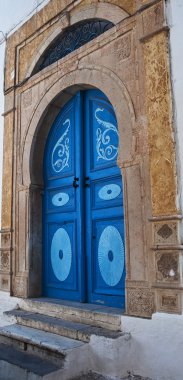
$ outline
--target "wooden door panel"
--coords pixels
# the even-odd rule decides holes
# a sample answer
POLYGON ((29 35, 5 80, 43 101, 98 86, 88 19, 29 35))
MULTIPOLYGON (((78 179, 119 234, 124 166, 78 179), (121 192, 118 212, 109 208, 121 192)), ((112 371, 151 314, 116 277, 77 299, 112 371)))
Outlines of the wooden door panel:
POLYGON ((71 185, 65 186, 59 186, 59 188, 52 188, 47 190, 46 197, 46 201, 47 213, 61 213, 74 211, 76 208, 76 197, 75 190, 73 187, 72 182, 71 185))
POLYGON ((74 127, 75 123, 75 109, 76 103, 73 99, 61 112, 56 119, 52 127, 51 134, 48 138, 49 144, 47 144, 47 150, 45 160, 46 169, 45 167, 46 177, 47 180, 52 180, 61 178, 69 176, 73 176, 75 172, 75 131, 74 127))
POLYGON ((77 257, 76 234, 76 221, 71 221, 66 223, 48 223, 47 231, 48 233, 48 253, 49 253, 47 258, 48 262, 47 271, 47 286, 53 288, 59 289, 66 290, 66 289, 77 290, 77 257))
POLYGON ((122 199, 123 194, 122 181, 121 176, 117 175, 119 176, 112 176, 109 178, 105 178, 97 179, 96 181, 92 181, 91 191, 92 195, 92 209, 101 209, 110 207, 121 206, 123 200, 122 199))
POLYGON ((88 298, 89 302, 116 307, 124 307, 125 291, 125 259, 124 226, 123 192, 121 172, 117 166, 117 158, 119 142, 119 134, 115 114, 112 106, 104 94, 97 90, 90 90, 86 92, 85 103, 86 143, 87 150, 85 164, 85 173, 88 185, 86 189, 86 221, 87 241, 86 245, 87 257, 88 298))
POLYGON ((116 293, 121 294, 121 290, 123 287, 123 283, 122 279, 124 272, 125 259, 124 252, 124 237, 122 233, 124 229, 122 218, 114 219, 110 217, 110 219, 103 219, 97 220, 93 222, 93 243, 94 247, 93 251, 94 253, 93 258, 94 262, 93 264, 95 276, 95 291, 99 293, 101 290, 106 294, 110 293, 115 295, 117 289, 120 291, 116 293))
POLYGON ((44 166, 44 179, 45 183, 43 221, 44 271, 44 295, 51 297, 76 300, 118 307, 124 307, 125 279, 123 188, 121 174, 116 162, 118 152, 119 136, 116 118, 112 105, 101 91, 95 90, 89 90, 78 93, 61 111, 51 129, 45 151, 44 166))
POLYGON ((82 225, 83 221, 82 216, 82 189, 80 181, 82 177, 81 158, 81 152, 76 148, 81 145, 82 108, 81 95, 79 92, 61 111, 54 123, 50 132, 45 150, 44 165, 44 178, 45 182, 43 223, 44 227, 44 268, 44 284, 43 282, 44 295, 52 297, 77 300, 81 301, 84 300, 84 293, 83 289, 84 285, 83 274, 83 258, 82 225))
POLYGON ((90 120, 90 124, 93 127, 89 129, 90 137, 90 170, 95 171, 112 166, 116 160, 118 152, 118 146, 119 136, 116 119, 115 115, 112 108, 107 100, 105 102, 103 94, 98 91, 98 95, 96 95, 96 90, 88 99, 88 108, 90 120), (97 96, 97 99, 94 97, 97 96))

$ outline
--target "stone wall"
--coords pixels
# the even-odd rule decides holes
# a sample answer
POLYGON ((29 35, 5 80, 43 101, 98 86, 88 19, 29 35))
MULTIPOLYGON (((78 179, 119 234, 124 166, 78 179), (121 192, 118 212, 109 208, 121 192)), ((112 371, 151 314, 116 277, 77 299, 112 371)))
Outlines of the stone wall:
POLYGON ((126 312, 130 315, 150 317, 155 310, 182 313, 182 278, 181 211, 177 199, 177 191, 176 157, 173 122, 169 60, 169 32, 166 23, 164 1, 140 0, 135 1, 117 0, 100 1, 94 0, 61 1, 51 0, 45 8, 35 15, 7 40, 6 56, 5 91, 5 125, 2 236, 0 268, 0 289, 10 290, 12 294, 20 297, 41 296, 42 236, 42 228, 41 195, 43 187, 42 170, 43 155, 46 138, 53 121, 59 110, 72 95, 79 90, 92 87, 100 89, 107 95, 115 110, 120 134, 120 149, 118 161, 124 180, 124 186, 126 265, 127 270, 126 285, 126 312), (87 44, 33 76, 35 65, 47 47, 65 28, 81 20, 95 17, 107 19, 114 23, 114 27, 87 44))

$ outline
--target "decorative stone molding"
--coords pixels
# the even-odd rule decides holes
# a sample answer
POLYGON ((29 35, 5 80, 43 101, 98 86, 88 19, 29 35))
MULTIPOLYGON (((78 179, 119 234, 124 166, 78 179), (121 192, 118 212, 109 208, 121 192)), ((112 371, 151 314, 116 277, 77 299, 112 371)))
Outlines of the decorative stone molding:
POLYGON ((27 91, 23 93, 22 98, 22 104, 25 108, 29 108, 27 107, 31 106, 32 102, 32 89, 31 89, 27 90, 27 91))
POLYGON ((3 146, 3 150, 4 158, 6 155, 6 161, 5 159, 4 161, 3 172, 2 195, 2 229, 11 229, 11 215, 12 209, 11 211, 12 193, 12 161, 13 145, 13 141, 14 119, 14 112, 13 112, 6 114, 4 121, 4 133, 3 146), (8 152, 7 156, 6 154, 8 152))
POLYGON ((143 25, 143 38, 145 38, 150 35, 154 33, 159 29, 165 24, 164 4, 163 0, 158 2, 147 9, 142 13, 143 25))
POLYGON ((123 7, 123 1, 125 0, 122 0, 120 6, 117 4, 113 4, 109 2, 108 3, 102 2, 103 1, 89 4, 83 3, 80 7, 76 7, 71 10, 70 15, 70 25, 72 25, 86 19, 102 18, 112 22, 115 24, 117 24, 124 19, 128 17, 129 17, 129 12, 130 10, 124 5, 123 7))
POLYGON ((59 21, 60 19, 60 23, 63 30, 69 26, 70 24, 70 13, 67 11, 62 14, 61 15, 59 21))

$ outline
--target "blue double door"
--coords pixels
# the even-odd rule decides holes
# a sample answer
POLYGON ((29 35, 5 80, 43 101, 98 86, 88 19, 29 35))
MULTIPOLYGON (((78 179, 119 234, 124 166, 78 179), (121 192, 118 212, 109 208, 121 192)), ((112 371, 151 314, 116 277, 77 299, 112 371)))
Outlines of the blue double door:
POLYGON ((44 186, 43 219, 43 287, 44 295, 48 297, 78 301, 123 308, 125 297, 125 263, 124 240, 124 219, 122 179, 120 171, 117 165, 117 160, 119 141, 119 135, 116 118, 112 105, 103 93, 98 90, 80 91, 62 108, 51 129, 46 145, 44 159, 44 186))

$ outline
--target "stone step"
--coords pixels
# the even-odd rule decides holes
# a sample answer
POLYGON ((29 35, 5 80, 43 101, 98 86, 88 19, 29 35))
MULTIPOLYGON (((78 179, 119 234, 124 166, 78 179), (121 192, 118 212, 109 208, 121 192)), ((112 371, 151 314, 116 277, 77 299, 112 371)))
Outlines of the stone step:
POLYGON ((21 351, 16 348, 9 345, 4 344, 0 344, 0 380, 13 380, 17 379, 26 380, 36 380, 43 379, 49 375, 50 379, 52 377, 53 373, 57 373, 60 368, 58 365, 56 365, 50 361, 43 359, 38 356, 29 353, 25 351, 21 351))
POLYGON ((60 318, 52 317, 44 315, 23 310, 16 309, 5 313, 8 316, 15 317, 19 325, 21 325, 48 332, 53 333, 67 337, 85 342, 89 342, 91 335, 101 336, 112 339, 115 339, 121 336, 123 334, 121 332, 113 331, 100 327, 98 327, 81 323, 64 320, 60 318))
POLYGON ((40 357, 40 358, 52 361, 54 364, 59 365, 63 364, 64 360, 68 353, 74 352, 76 355, 76 350, 84 348, 87 344, 77 340, 72 339, 51 333, 25 326, 16 324, 5 326, 0 328, 0 343, 10 345, 13 347, 23 351, 26 351, 31 354, 33 353, 40 357))
POLYGON ((135 374, 130 373, 126 376, 122 378, 106 376, 95 372, 89 371, 91 372, 85 373, 87 374, 82 374, 79 376, 73 378, 72 380, 154 380, 146 377, 145 378, 138 375, 133 375, 135 374))
POLYGON ((114 331, 119 331, 121 328, 121 317, 123 310, 91 304, 83 304, 81 303, 62 300, 51 299, 47 298, 38 298, 34 299, 27 299, 20 301, 19 308, 29 312, 38 313, 52 317, 58 318, 66 320, 104 328, 114 331))

